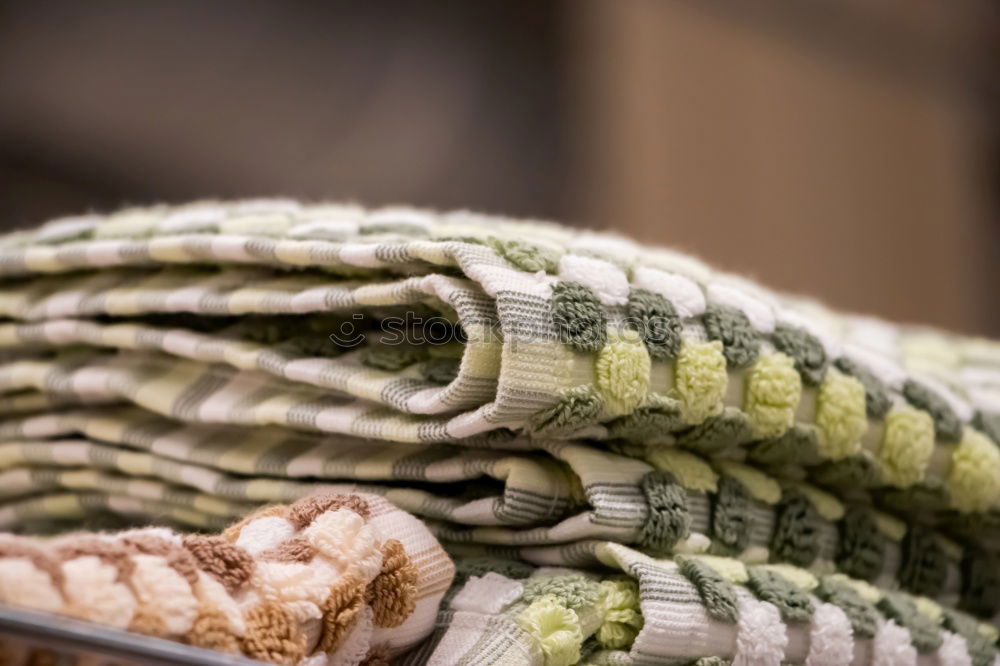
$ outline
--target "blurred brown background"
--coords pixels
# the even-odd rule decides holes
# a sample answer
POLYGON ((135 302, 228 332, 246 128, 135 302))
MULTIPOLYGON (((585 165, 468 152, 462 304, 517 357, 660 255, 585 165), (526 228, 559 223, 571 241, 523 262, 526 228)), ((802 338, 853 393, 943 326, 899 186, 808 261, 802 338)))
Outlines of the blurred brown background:
POLYGON ((631 236, 692 251, 718 266, 750 274, 777 288, 815 295, 839 307, 978 333, 1000 335, 997 114, 997 6, 970 0, 781 0, 680 2, 672 0, 602 0, 451 2, 356 2, 49 0, 39 2, 0 0, 0 228, 24 226, 63 214, 159 201, 272 195, 474 209, 616 229, 631 236))

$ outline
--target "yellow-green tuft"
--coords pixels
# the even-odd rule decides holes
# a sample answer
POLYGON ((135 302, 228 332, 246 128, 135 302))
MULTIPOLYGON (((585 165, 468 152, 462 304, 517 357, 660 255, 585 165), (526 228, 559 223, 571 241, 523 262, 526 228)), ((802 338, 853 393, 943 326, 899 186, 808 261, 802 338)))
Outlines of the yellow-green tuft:
POLYGON ((761 356, 749 371, 747 378, 747 388, 744 408, 756 438, 779 437, 794 424, 795 412, 801 397, 802 381, 792 359, 783 353, 777 352, 761 356))
POLYGON ((629 413, 641 404, 645 398, 649 388, 651 364, 649 353, 635 331, 625 330, 620 332, 609 331, 608 342, 600 351, 596 363, 597 386, 604 399, 605 405, 612 414, 620 415, 629 413))
POLYGON ((962 439, 952 454, 951 463, 945 478, 945 486, 948 491, 951 506, 962 513, 984 512, 1000 499, 1000 451, 994 443, 983 434, 970 428, 966 428, 962 439))
POLYGON ((598 629, 595 636, 599 645, 605 649, 614 650, 625 650, 631 646, 644 623, 639 604, 639 588, 635 581, 628 579, 603 580, 600 584, 600 596, 598 608, 603 618, 602 624, 598 629))
POLYGON ((717 491, 717 475, 710 465, 696 455, 674 447, 660 446, 650 448, 646 454, 646 461, 658 469, 670 472, 684 488, 714 493, 717 491))
POLYGON ((700 424, 710 417, 718 415, 722 412, 728 377, 722 343, 717 341, 703 343, 684 341, 681 346, 675 369, 675 389, 681 402, 684 419, 690 425, 700 424))
POLYGON ((537 640, 545 659, 545 666, 569 666, 578 662, 580 658, 580 649, 583 639, 579 618, 575 612, 561 604, 554 596, 548 595, 537 599, 521 612, 517 619, 518 625, 526 632, 537 640))
POLYGON ((928 413, 905 405, 897 405, 890 409, 886 417, 882 442, 877 455, 880 463, 880 472, 884 482, 900 488, 906 488, 922 480, 934 446, 934 421, 928 413))
POLYGON ((816 423, 818 427, 817 447, 819 455, 828 460, 840 460, 858 453, 861 448, 861 439, 867 427, 866 408, 866 395, 864 385, 857 379, 830 368, 818 389, 816 423))

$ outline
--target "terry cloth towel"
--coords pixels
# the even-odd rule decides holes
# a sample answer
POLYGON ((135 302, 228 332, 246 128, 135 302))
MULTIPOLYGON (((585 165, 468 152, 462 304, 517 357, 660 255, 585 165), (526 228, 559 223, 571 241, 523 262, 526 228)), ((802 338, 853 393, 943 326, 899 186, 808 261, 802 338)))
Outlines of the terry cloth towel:
POLYGON ((0 528, 12 529, 28 521, 77 518, 100 507, 147 520, 169 520, 195 528, 215 528, 243 515, 260 502, 289 502, 319 491, 376 493, 423 519, 435 535, 450 543, 476 543, 503 546, 559 545, 571 552, 576 541, 603 538, 634 545, 653 553, 705 553, 733 555, 748 563, 774 561, 841 571, 860 579, 906 590, 989 617, 996 613, 998 600, 988 592, 1000 578, 988 531, 972 534, 969 523, 913 524, 858 498, 843 502, 831 492, 800 480, 775 477, 733 460, 710 460, 676 447, 650 447, 641 460, 565 440, 535 442, 549 455, 533 451, 484 450, 434 444, 412 447, 346 437, 329 438, 268 427, 250 430, 180 423, 130 407, 111 407, 7 420, 0 434, 0 528))
MULTIPOLYGON (((691 258, 600 234, 458 213, 253 201, 150 208, 64 220, 0 238, 0 530, 52 532, 136 523, 178 527, 167 542, 186 545, 192 529, 233 535, 232 521, 264 540, 295 540, 302 529, 287 514, 318 493, 357 497, 400 518, 376 532, 379 544, 396 540, 415 562, 420 552, 452 554, 460 575, 439 610, 451 564, 437 557, 420 630, 388 628, 373 650, 308 655, 319 643, 315 614, 299 598, 290 602, 300 636, 258 659, 280 663, 377 663, 396 656, 410 663, 562 666, 572 664, 994 664, 1000 602, 1000 345, 844 315, 712 270, 691 258), (407 529, 425 544, 411 549, 407 529)), ((45 539, 9 537, 42 553, 66 539, 122 540, 78 534, 45 539)), ((52 610, 80 616, 84 609, 68 603, 52 610)))
MULTIPOLYGON (((36 610, 63 614, 105 625, 279 664, 355 665, 389 658, 417 644, 431 630, 439 603, 455 572, 446 554, 419 522, 378 497, 355 494, 317 494, 288 505, 272 505, 252 513, 216 535, 182 534, 160 527, 139 528, 115 533, 72 533, 50 539, 0 535, 0 602, 36 610)), ((43 663, 45 649, 20 646, 25 663, 43 663)))
POLYGON ((672 560, 655 559, 618 544, 584 541, 575 552, 577 564, 618 570, 618 574, 551 567, 551 551, 540 547, 521 554, 538 565, 469 553, 460 558, 456 585, 443 605, 433 637, 403 660, 410 666, 484 663, 550 666, 587 665, 667 664, 779 666, 783 664, 833 665, 858 664, 985 664, 997 664, 996 628, 919 597, 880 589, 842 575, 818 575, 790 565, 747 566, 726 557, 680 556, 672 560))
POLYGON ((0 332, 6 360, 0 368, 0 387, 8 410, 38 409, 52 403, 125 401, 188 421, 253 425, 272 424, 409 443, 463 440, 479 446, 521 434, 600 440, 697 439, 712 451, 730 447, 765 463, 818 469, 851 483, 917 491, 926 505, 967 513, 986 512, 1000 500, 1000 349, 996 344, 833 313, 818 304, 774 293, 739 277, 718 273, 689 257, 605 235, 462 213, 440 214, 397 208, 369 211, 349 206, 305 206, 284 200, 155 207, 62 220, 0 238, 0 315, 12 319, 0 332))

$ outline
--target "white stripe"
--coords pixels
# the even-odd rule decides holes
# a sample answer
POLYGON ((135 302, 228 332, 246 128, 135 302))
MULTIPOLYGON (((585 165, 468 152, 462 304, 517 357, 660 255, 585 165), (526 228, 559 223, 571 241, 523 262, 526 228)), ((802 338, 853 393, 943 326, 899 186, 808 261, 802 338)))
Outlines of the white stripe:
POLYGON ((780 666, 783 660, 788 641, 785 625, 781 621, 780 613, 774 605, 754 598, 745 590, 739 588, 739 608, 738 631, 736 643, 736 654, 731 666, 780 666))
POLYGON ((679 315, 684 318, 699 316, 704 312, 706 304, 704 295, 699 284, 683 276, 664 272, 657 269, 638 267, 633 271, 633 281, 636 286, 660 294, 672 304, 679 315))
POLYGON ((917 666, 917 653, 911 642, 910 634, 907 630, 890 620, 881 624, 878 629, 874 640, 871 666, 917 666))
POLYGON ((749 294, 745 291, 728 285, 712 284, 707 287, 707 294, 709 302, 730 306, 742 311, 747 317, 754 329, 768 335, 774 331, 776 320, 774 311, 765 301, 749 294))
POLYGON ((809 652, 805 662, 807 666, 840 666, 850 663, 854 650, 853 631, 849 620, 843 610, 831 603, 818 604, 811 620, 809 652))
POLYGON ((577 282, 586 286, 595 294, 602 304, 610 306, 623 305, 627 302, 629 291, 629 284, 628 279, 624 271, 609 262, 584 256, 566 254, 560 259, 558 273, 560 279, 577 282))
POLYGON ((255 261, 255 259, 246 249, 248 238, 239 236, 219 236, 211 238, 210 246, 213 256, 221 260, 241 262, 246 262, 255 261))
POLYGON ((199 420, 211 422, 228 422, 231 411, 235 404, 244 399, 253 392, 261 388, 267 384, 267 378, 258 375, 246 373, 240 373, 233 376, 221 389, 214 392, 201 405, 198 411, 199 420))
POLYGON ((95 240, 97 241, 87 241, 85 255, 88 262, 92 264, 106 266, 117 265, 125 262, 120 255, 120 248, 126 243, 119 240, 95 240))

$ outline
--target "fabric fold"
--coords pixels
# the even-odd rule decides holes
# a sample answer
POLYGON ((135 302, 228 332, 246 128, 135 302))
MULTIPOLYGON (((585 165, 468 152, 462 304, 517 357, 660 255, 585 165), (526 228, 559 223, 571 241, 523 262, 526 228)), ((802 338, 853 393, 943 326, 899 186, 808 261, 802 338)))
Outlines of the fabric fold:
MULTIPOLYGON (((605 234, 479 215, 260 200, 159 206, 60 220, 0 238, 0 531, 0 602, 282 664, 347 666, 488 664, 526 666, 934 664, 996 666, 1000 608, 1000 344, 840 313, 715 270, 691 257, 605 234)), ((0 646, 13 664, 54 656, 14 642, 0 646)))

